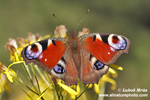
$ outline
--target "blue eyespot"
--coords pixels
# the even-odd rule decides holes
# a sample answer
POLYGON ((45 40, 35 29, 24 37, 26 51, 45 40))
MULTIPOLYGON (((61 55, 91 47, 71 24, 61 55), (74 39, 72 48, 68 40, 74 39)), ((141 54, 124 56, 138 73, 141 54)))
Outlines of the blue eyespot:
POLYGON ((54 71, 59 74, 63 74, 65 71, 65 70, 61 65, 57 64, 54 68, 54 71))
POLYGON ((97 60, 95 64, 94 65, 94 69, 98 70, 103 68, 104 66, 104 64, 98 60, 97 60))

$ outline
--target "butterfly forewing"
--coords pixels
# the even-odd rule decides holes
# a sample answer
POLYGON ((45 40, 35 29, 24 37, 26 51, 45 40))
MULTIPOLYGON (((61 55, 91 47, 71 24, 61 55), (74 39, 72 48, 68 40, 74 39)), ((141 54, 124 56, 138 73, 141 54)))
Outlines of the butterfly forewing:
POLYGON ((123 53, 128 53, 129 45, 130 45, 130 41, 125 37, 120 35, 112 34, 95 33, 91 33, 80 37, 80 40, 83 47, 85 49, 100 61, 103 63, 108 65, 109 64, 114 63, 119 56, 123 53))
POLYGON ((54 39, 49 39, 40 41, 36 43, 34 43, 28 46, 23 49, 22 54, 21 54, 24 59, 26 63, 27 64, 31 62, 32 62, 38 65, 38 66, 43 68, 43 70, 50 70, 55 67, 55 66, 64 54, 66 50, 67 46, 67 39, 61 38, 52 38, 54 39))
POLYGON ((34 43, 24 48, 22 52, 22 56, 27 64, 31 62, 32 62, 36 64, 44 70, 47 71, 49 71, 51 75, 53 75, 60 79, 62 79, 65 83, 67 85, 77 84, 78 74, 78 73, 71 55, 71 49, 69 49, 68 42, 68 40, 63 38, 52 38, 54 39, 49 39, 40 41, 36 43, 34 43))

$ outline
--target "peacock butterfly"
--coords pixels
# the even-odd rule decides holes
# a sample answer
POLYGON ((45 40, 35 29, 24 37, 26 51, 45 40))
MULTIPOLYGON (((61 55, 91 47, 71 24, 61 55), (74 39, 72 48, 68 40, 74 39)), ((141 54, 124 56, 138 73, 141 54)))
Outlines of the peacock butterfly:
POLYGON ((32 62, 36 64, 41 68, 46 71, 49 71, 51 75, 53 75, 60 79, 64 81, 66 85, 70 85, 77 84, 78 77, 84 84, 93 83, 98 83, 99 79, 107 72, 109 68, 109 64, 111 64, 115 62, 119 56, 123 53, 128 53, 130 42, 126 37, 119 35, 113 34, 95 33, 91 33, 81 36, 77 37, 73 31, 74 30, 71 30, 69 39, 65 38, 53 38, 40 41, 36 43, 34 43, 24 48, 21 54, 26 63, 27 64, 32 62))

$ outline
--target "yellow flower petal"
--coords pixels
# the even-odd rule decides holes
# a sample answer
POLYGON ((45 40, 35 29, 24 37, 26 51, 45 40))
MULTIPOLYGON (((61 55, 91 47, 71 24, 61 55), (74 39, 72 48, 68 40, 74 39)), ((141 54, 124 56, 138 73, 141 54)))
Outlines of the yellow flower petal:
POLYGON ((120 66, 113 64, 108 65, 119 70, 123 70, 124 69, 120 66))
POLYGON ((117 78, 118 76, 118 72, 117 71, 113 69, 113 70, 116 72, 111 74, 113 78, 117 78))
POLYGON ((0 80, 1 80, 3 73, 0 73, 0 80))
POLYGON ((77 88, 77 92, 79 95, 80 91, 80 88, 78 83, 77 88))
POLYGON ((58 85, 59 85, 65 90, 69 93, 75 95, 79 94, 74 90, 66 85, 62 84, 63 83, 58 83, 58 85))
POLYGON ((14 82, 13 81, 12 77, 8 71, 3 72, 5 73, 7 77, 10 82, 14 82))
MULTIPOLYGON (((73 85, 70 87, 74 86, 74 89, 75 87, 78 94, 80 93, 80 89, 79 84, 77 85, 73 85)), ((71 95, 71 99, 75 100, 74 99, 77 97, 75 95, 71 95)))
POLYGON ((8 92, 6 93, 11 93, 12 91, 12 87, 11 89, 10 83, 9 85, 7 81, 4 86, 4 90, 8 92))
POLYGON ((45 39, 52 37, 49 35, 46 35, 42 38, 45 39))
POLYGON ((71 100, 75 100, 76 96, 75 95, 71 95, 71 100))
POLYGON ((116 87, 116 82, 112 79, 106 76, 102 76, 104 77, 103 80, 112 84, 111 90, 112 89, 113 91, 116 87))
POLYGON ((110 69, 110 66, 108 71, 112 73, 116 73, 115 72, 111 67, 110 69))
POLYGON ((13 70, 9 68, 9 72, 13 77, 17 77, 17 75, 14 70, 13 70))
POLYGON ((1 84, 0 86, 0 94, 1 92, 1 84))
POLYGON ((93 86, 93 84, 90 84, 89 86, 88 85, 89 84, 85 85, 88 86, 88 87, 88 88, 92 88, 93 86))
POLYGON ((99 84, 94 84, 94 89, 97 94, 100 94, 100 88, 99 84))
POLYGON ((14 52, 15 60, 15 62, 18 62, 19 60, 17 53, 18 52, 14 52))

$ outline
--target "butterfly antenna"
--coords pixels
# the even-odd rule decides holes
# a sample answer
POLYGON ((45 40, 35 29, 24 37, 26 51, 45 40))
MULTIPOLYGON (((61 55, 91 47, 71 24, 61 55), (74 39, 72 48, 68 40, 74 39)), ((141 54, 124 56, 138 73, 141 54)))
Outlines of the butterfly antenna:
POLYGON ((63 23, 56 17, 54 13, 51 13, 58 21, 67 28, 66 25, 63 24, 65 23, 63 23))
POLYGON ((88 11, 86 13, 78 24, 75 29, 76 31, 77 28, 83 20, 90 10, 86 10, 88 11))

